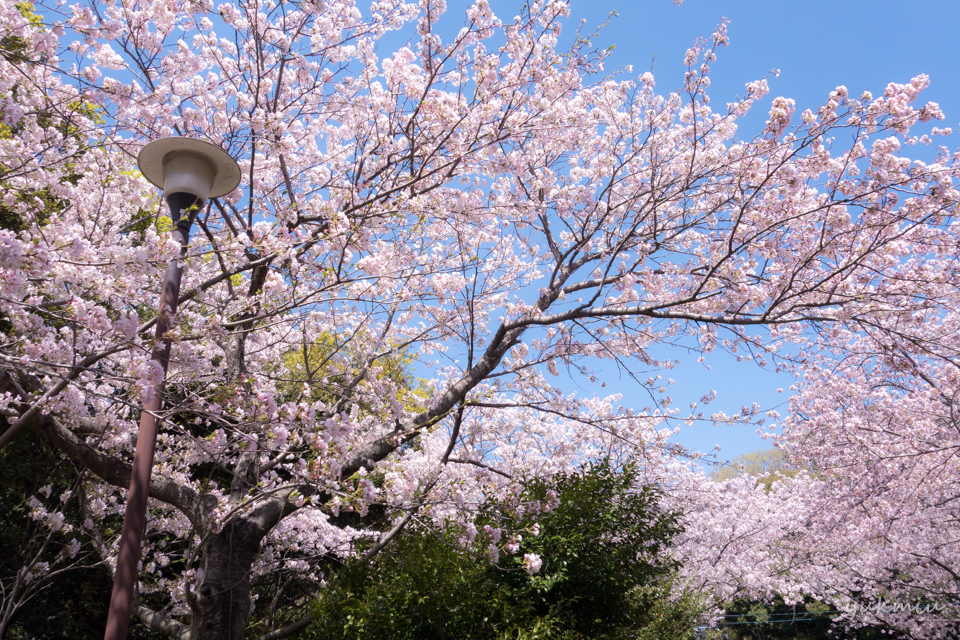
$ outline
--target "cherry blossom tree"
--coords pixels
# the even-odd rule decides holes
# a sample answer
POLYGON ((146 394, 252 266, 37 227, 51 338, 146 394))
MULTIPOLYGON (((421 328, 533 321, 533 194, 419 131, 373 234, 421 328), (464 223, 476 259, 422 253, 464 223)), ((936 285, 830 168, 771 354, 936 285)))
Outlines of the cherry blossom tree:
POLYGON ((960 443, 960 424, 957 419, 957 315, 954 309, 941 314, 928 299, 947 300, 955 310, 957 273, 951 265, 957 252, 955 246, 931 246, 924 263, 904 256, 900 261, 915 268, 911 277, 927 289, 928 307, 899 317, 895 332, 881 332, 869 325, 847 335, 845 349, 824 350, 819 365, 807 370, 779 442, 797 460, 816 465, 823 486, 808 537, 791 545, 800 553, 809 553, 814 540, 820 548, 807 572, 818 591, 864 621, 884 625, 913 637, 943 637, 956 627, 960 594, 960 547, 957 542, 958 505, 957 454, 960 443), (937 273, 939 263, 946 271, 937 273))
MULTIPOLYGON (((8 2, 0 10, 0 36, 17 39, 19 49, 0 58, 0 188, 6 229, 0 231, 1 389, 7 423, 0 444, 38 433, 88 471, 84 488, 104 560, 113 559, 115 524, 127 486, 140 403, 155 393, 159 373, 149 358, 162 267, 179 253, 156 191, 136 170, 135 155, 148 140, 178 134, 217 143, 240 161, 242 186, 200 212, 187 257, 164 400, 136 618, 174 638, 285 638, 310 624, 308 600, 328 569, 359 548, 374 552, 415 515, 454 520, 490 496, 519 490, 523 478, 548 476, 590 459, 641 460, 645 478, 670 486, 690 514, 688 558, 713 553, 714 587, 737 572, 748 585, 782 573, 783 556, 756 547, 724 557, 723 549, 749 539, 710 512, 711 499, 735 485, 693 480, 667 446, 672 419, 685 420, 650 369, 669 367, 648 354, 662 343, 734 350, 764 366, 805 375, 789 434, 851 433, 838 412, 804 427, 812 407, 841 400, 841 389, 871 390, 883 371, 898 371, 898 393, 942 417, 949 414, 950 321, 957 273, 955 159, 945 150, 931 163, 907 158, 909 146, 951 133, 922 124, 942 117, 937 105, 916 102, 928 79, 890 85, 882 96, 852 97, 840 86, 818 111, 795 114, 793 100, 774 98, 765 127, 754 137, 737 137, 738 121, 769 91, 766 79, 747 84, 745 96, 716 109, 707 97, 711 65, 727 39, 724 26, 689 50, 680 89, 658 95, 652 73, 604 76, 602 51, 581 31, 563 48, 564 2, 530 1, 512 21, 501 21, 482 0, 456 16, 439 0, 374 2, 366 12, 349 0, 199 2, 121 0, 37 7, 45 23, 32 22, 8 2), (637 378, 637 397, 624 409, 620 397, 569 393, 555 377, 563 372, 590 384, 593 368, 606 359, 637 378), (756 573, 736 563, 757 553, 756 573), (892 350, 868 357, 872 343, 892 350)), ((782 493, 783 513, 809 505, 800 489, 759 489, 741 482, 745 506, 782 493)), ((882 421, 888 408, 873 392, 861 395, 861 418, 882 421)), ((958 566, 929 543, 918 562, 958 566)), ((943 492, 950 492, 949 438, 942 436, 943 492)), ((757 407, 747 407, 733 419, 757 419, 757 407)), ((779 591, 802 592, 796 580, 779 591)))

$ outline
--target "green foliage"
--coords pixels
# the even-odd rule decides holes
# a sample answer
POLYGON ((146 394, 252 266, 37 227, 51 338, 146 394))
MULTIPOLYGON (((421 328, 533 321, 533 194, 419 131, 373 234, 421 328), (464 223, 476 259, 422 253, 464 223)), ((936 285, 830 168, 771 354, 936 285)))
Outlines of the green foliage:
MULTIPOLYGON (((304 385, 308 390, 309 399, 333 405, 341 398, 341 392, 350 381, 346 371, 354 374, 362 368, 364 363, 358 362, 351 352, 351 342, 343 344, 338 336, 325 331, 317 340, 297 350, 286 353, 282 358, 286 373, 284 380, 278 384, 278 390, 286 397, 295 397, 304 392, 304 385)), ((390 381, 396 389, 396 398, 399 403, 412 410, 422 405, 427 395, 422 383, 411 375, 410 370, 413 360, 407 353, 401 351, 390 356, 377 359, 372 366, 371 373, 376 379, 390 381)), ((352 342, 362 341, 365 336, 354 336, 352 342)))
POLYGON ((459 548, 456 536, 450 528, 439 532, 416 530, 400 537, 370 565, 352 565, 343 569, 321 595, 318 605, 318 623, 310 637, 327 640, 339 639, 385 639, 408 640, 438 638, 494 638, 498 626, 508 624, 518 617, 508 588, 500 583, 482 560, 477 560, 459 548))
MULTIPOLYGON (((23 53, 26 48, 26 43, 18 36, 10 35, 0 39, 0 55, 11 62, 15 62, 24 60, 23 53)), ((43 21, 41 16, 34 11, 34 5, 29 2, 19 2, 14 5, 20 14, 34 27, 39 28, 43 26, 43 21)))
POLYGON ((636 631, 635 635, 630 636, 632 640, 654 640, 673 639, 682 640, 694 637, 694 624, 703 617, 707 608, 706 601, 703 595, 692 591, 680 583, 676 575, 672 575, 646 586, 636 588, 630 593, 632 610, 645 611, 644 623, 636 631))
MULTIPOLYGON (((561 501, 558 507, 543 517, 541 536, 529 537, 524 548, 543 557, 544 566, 543 575, 534 577, 533 582, 538 585, 536 604, 538 611, 556 616, 581 633, 594 637, 605 627, 629 625, 633 617, 629 594, 635 587, 649 584, 669 574, 674 567, 672 561, 661 562, 657 559, 665 553, 671 540, 681 530, 675 513, 660 513, 659 502, 662 493, 654 487, 635 488, 637 472, 633 464, 616 471, 605 461, 580 474, 559 477, 554 489, 561 501)), ((526 500, 548 503, 551 486, 540 479, 531 483, 526 500)), ((509 558, 519 567, 520 555, 509 558)), ((507 575, 518 576, 520 571, 507 575)))
POLYGON ((760 449, 737 456, 732 460, 716 469, 710 476, 715 480, 720 481, 730 479, 742 474, 758 476, 763 474, 791 470, 790 466, 786 461, 782 452, 778 449, 760 449))
POLYGON ((495 502, 480 513, 474 523, 480 534, 468 545, 462 528, 451 524, 439 529, 422 526, 405 532, 370 562, 348 565, 334 576, 317 603, 317 622, 308 635, 319 640, 427 640, 453 638, 483 640, 588 639, 692 637, 694 623, 703 608, 699 600, 679 588, 672 578, 675 562, 660 559, 679 530, 678 514, 660 509, 661 492, 653 487, 636 487, 637 472, 633 464, 618 470, 605 461, 579 473, 558 476, 553 482, 532 481, 517 504, 495 502), (524 563, 524 554, 537 554, 544 560, 540 572, 529 574, 524 563), (484 525, 502 530, 498 543, 484 525), (512 555, 507 548, 515 544, 519 547, 512 555), (490 562, 496 548, 498 561, 490 562), (547 507, 558 498, 556 509, 547 507))
POLYGON ((124 229, 124 233, 129 234, 133 234, 133 246, 142 246, 144 239, 144 234, 148 228, 154 227, 159 235, 163 235, 169 233, 173 227, 171 219, 165 215, 159 215, 159 207, 153 207, 149 209, 138 208, 138 210, 129 220, 124 229))

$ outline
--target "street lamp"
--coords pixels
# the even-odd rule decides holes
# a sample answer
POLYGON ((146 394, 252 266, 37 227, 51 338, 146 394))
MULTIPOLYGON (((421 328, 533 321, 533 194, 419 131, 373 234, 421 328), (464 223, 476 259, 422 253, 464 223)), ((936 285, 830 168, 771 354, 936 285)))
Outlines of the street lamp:
MULTIPOLYGON (((165 335, 171 329, 170 320, 177 310, 182 272, 178 259, 174 257, 169 266, 162 286, 152 357, 163 369, 163 379, 155 385, 153 397, 143 405, 124 519, 105 635, 105 640, 126 640, 134 587, 136 581, 146 520, 147 497, 158 429, 158 413, 161 408, 164 383, 171 349, 171 339, 165 335)), ((172 236, 181 245, 180 258, 185 257, 191 227, 197 213, 209 199, 225 195, 236 188, 240 181, 240 169, 234 159, 219 147, 198 140, 182 137, 172 137, 155 140, 146 145, 138 156, 139 169, 150 182, 163 189, 174 226, 172 236)))

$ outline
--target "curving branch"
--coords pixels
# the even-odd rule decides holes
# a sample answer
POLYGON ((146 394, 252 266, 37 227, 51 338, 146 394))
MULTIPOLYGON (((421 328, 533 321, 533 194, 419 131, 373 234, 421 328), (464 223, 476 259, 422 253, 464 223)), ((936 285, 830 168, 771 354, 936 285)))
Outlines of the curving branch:
POLYGON ((177 640, 194 640, 189 627, 147 607, 136 601, 132 608, 132 613, 146 626, 155 631, 157 631, 177 640))
POLYGON ((314 615, 308 615, 300 620, 280 629, 275 630, 260 637, 258 640, 279 640, 288 637, 310 625, 314 620, 314 615))

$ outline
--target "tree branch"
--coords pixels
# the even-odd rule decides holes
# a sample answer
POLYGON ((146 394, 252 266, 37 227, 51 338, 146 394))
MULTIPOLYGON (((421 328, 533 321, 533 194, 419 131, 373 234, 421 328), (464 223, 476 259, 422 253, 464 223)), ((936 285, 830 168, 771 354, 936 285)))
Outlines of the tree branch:
POLYGON ((162 633, 176 640, 193 640, 189 627, 147 607, 136 601, 132 608, 132 613, 145 625, 151 629, 162 633))
POLYGON ((314 615, 308 615, 300 620, 280 629, 275 630, 260 637, 259 640, 278 640, 289 636, 305 628, 314 621, 314 615))
POLYGON ((477 461, 467 459, 453 458, 449 458, 449 462, 464 464, 470 464, 490 471, 508 479, 514 478, 510 475, 493 467, 477 461))
MULTIPOLYGON (((45 401, 58 395, 73 380, 89 367, 108 355, 124 350, 125 346, 119 346, 89 355, 78 364, 72 368, 70 372, 44 393, 41 398, 32 403, 16 421, 16 422, 0 435, 0 449, 4 446, 21 430, 36 417, 45 401)), ((22 394, 18 392, 22 401, 27 402, 22 394)), ((14 387, 20 387, 11 379, 14 387)))
POLYGON ((410 509, 395 526, 380 538, 376 544, 363 555, 362 560, 365 562, 371 559, 384 548, 393 539, 402 531, 411 519, 416 509, 410 509))
MULTIPOLYGON (((65 426, 53 415, 37 411, 21 416, 24 426, 32 426, 42 433, 52 445, 67 454, 71 459, 87 468, 101 479, 120 488, 125 488, 129 486, 132 465, 123 460, 104 453, 89 445, 65 426)), ((201 522, 205 513, 214 506, 215 497, 211 496, 202 496, 193 490, 161 474, 154 473, 151 478, 148 496, 174 506, 188 517, 195 526, 201 522)), ((10 371, 0 371, 0 391, 10 391, 20 395, 22 391, 11 375, 10 371)))

